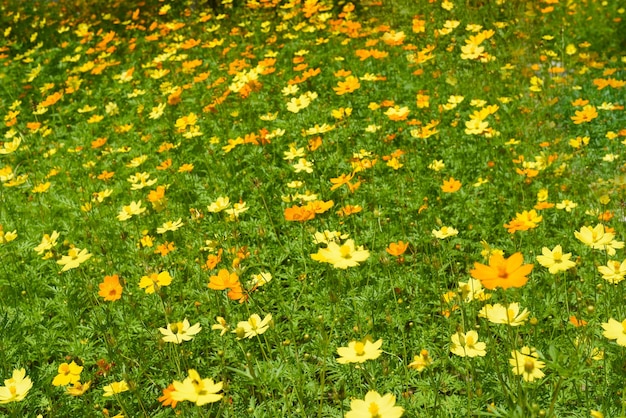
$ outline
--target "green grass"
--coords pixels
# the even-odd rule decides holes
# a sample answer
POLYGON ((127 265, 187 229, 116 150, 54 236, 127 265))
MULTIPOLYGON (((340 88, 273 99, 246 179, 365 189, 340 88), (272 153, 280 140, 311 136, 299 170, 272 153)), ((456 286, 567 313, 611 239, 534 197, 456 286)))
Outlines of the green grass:
MULTIPOLYGON (((624 339, 604 330, 611 320, 624 321, 624 249, 592 248, 574 236, 582 227, 603 224, 618 243, 624 240, 624 71, 625 10, 615 2, 574 0, 570 2, 474 1, 449 3, 393 1, 350 3, 292 2, 255 9, 253 1, 221 6, 216 12, 202 2, 171 2, 121 2, 102 12, 98 3, 62 0, 51 3, 0 2, 0 113, 3 117, 0 142, 0 379, 8 379, 22 367, 33 385, 19 401, 0 404, 2 416, 108 416, 341 417, 370 391, 393 395, 406 416, 588 417, 595 410, 609 417, 626 416, 624 339), (488 264, 486 245, 508 257, 518 252, 534 267, 524 286, 486 291, 490 300, 467 300, 458 283, 470 281, 476 263, 488 264), (218 401, 200 406, 186 399, 173 408, 158 401, 171 383, 184 381, 190 369, 223 384, 218 401), (346 234, 370 256, 346 270, 310 258, 326 245, 314 243, 314 232, 328 230, 346 234), (478 315, 485 304, 515 303, 531 314, 522 326, 495 324, 478 315), (382 340, 382 354, 361 364, 339 364, 337 349, 365 339, 382 340), (529 382, 512 372, 512 351, 535 347, 545 375, 529 382), (74 397, 52 382, 60 365, 74 361, 83 367, 79 382, 92 382, 85 393, 74 397), (486 345, 485 356, 461 357, 451 352, 453 335, 473 330, 486 345), (247 300, 240 302, 207 285, 220 270, 236 272, 247 300), (159 329, 186 319, 203 330, 180 345, 164 342, 159 329), (576 266, 553 275, 535 258, 560 244, 576 266), (304 222, 286 220, 285 209, 311 201, 333 202, 331 208, 304 222), (541 219, 526 230, 506 231, 516 214, 533 210, 543 189, 551 206, 536 210, 541 219), (272 317, 267 330, 249 339, 231 331, 254 314, 272 317), (150 295, 138 286, 142 277, 168 271, 173 281, 150 295), (123 290, 120 299, 108 302, 98 293, 105 277, 118 275, 123 290), (249 209, 235 217, 207 210, 220 196, 249 209), (64 272, 59 262, 72 248, 87 249, 92 257, 64 272), (341 96, 334 89, 349 73, 359 79, 359 87, 341 96), (310 91, 318 96, 295 114, 287 102, 310 91), (481 35, 484 55, 462 58, 472 37, 481 35), (492 110, 480 118, 489 125, 469 134, 466 123, 490 105, 492 110), (124 207, 140 200, 145 211, 123 221, 117 219, 124 207), (420 372, 408 366, 425 349, 433 362, 420 372), (38 254, 35 248, 56 230, 60 235, 55 246, 38 254), (402 256, 390 255, 385 248, 399 240, 410 244, 402 256), (618 261, 615 285, 597 268, 618 261), (106 386, 124 380, 129 389, 105 398, 106 386), (441 240, 432 235, 443 226, 457 228, 458 234, 441 240), (271 273, 272 281, 256 288, 249 283, 259 273, 271 273), (133 187, 129 177, 147 172, 146 187, 133 187), (387 113, 395 105, 411 113, 395 121, 387 113), (157 206, 149 201, 159 186, 165 187, 164 200, 157 206), (157 229, 180 218, 183 227, 160 234, 157 229), (452 177, 463 185, 449 194, 441 186, 452 177), (224 335, 211 328, 221 316, 230 327, 224 335), (330 189, 341 175, 353 174, 350 184, 330 189), (311 173, 293 168, 301 157, 311 164, 311 173), (349 204, 362 210, 345 217, 336 213, 349 204), (588 122, 574 123, 585 105, 590 106, 588 122), (325 124, 334 129, 307 135, 306 130, 325 124), (331 111, 352 108, 351 114, 338 120, 331 111), (210 270, 206 258, 220 254, 221 260, 210 270), (417 94, 429 95, 427 107, 417 105, 417 94), (158 119, 149 116, 160 103, 166 106, 158 119), (428 167, 437 159, 446 165, 438 171, 428 167), (299 88, 289 96, 282 93, 290 84, 299 88), (392 31, 405 33, 394 45, 392 31), (465 98, 452 107, 451 95, 465 98), (431 122, 431 137, 420 129, 431 122), (154 251, 170 243, 170 253, 154 251), (303 149, 293 161, 285 155, 303 149), (586 325, 573 326, 572 315, 586 325)), ((5 398, 12 381, 0 388, 0 403, 5 398)))

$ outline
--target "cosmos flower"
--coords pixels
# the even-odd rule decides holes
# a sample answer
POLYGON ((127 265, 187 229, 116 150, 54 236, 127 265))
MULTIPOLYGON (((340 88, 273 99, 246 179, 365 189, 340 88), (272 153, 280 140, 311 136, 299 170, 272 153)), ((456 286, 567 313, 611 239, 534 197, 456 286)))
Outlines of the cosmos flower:
POLYGON ((172 323, 168 324, 166 328, 159 328, 160 333, 163 335, 162 340, 165 342, 171 342, 177 344, 179 344, 185 341, 189 341, 193 339, 195 335, 199 333, 202 329, 199 323, 197 323, 192 326, 191 327, 189 322, 186 318, 181 322, 172 323))
POLYGON ((449 350, 454 354, 462 357, 466 357, 486 356, 486 343, 478 341, 478 335, 476 331, 471 330, 466 333, 458 332, 452 335, 451 339, 452 343, 449 350))
POLYGON ((538 353, 533 349, 526 346, 520 350, 516 350, 511 353, 512 357, 509 362, 515 375, 522 375, 524 381, 532 382, 536 379, 541 379, 545 375, 541 370, 546 364, 538 359, 538 353))
POLYGON ((341 364, 356 363, 362 363, 368 360, 372 360, 377 358, 381 355, 382 351, 380 348, 384 340, 380 339, 374 342, 366 338, 365 341, 351 341, 347 347, 340 347, 336 350, 340 357, 336 361, 341 364))
POLYGON ((352 399, 350 405, 351 410, 346 413, 345 418, 398 418, 402 416, 404 412, 403 408, 395 405, 396 397, 391 393, 381 396, 377 391, 369 391, 365 396, 363 400, 359 399, 352 399))
POLYGON ((219 401, 224 396, 220 392, 224 383, 220 382, 215 383, 213 380, 208 378, 202 379, 196 370, 190 369, 188 372, 188 377, 183 380, 183 382, 175 381, 173 383, 174 390, 171 394, 171 399, 175 401, 189 401, 194 403, 199 406, 219 401))
POLYGON ((4 404, 12 402, 18 402, 24 400, 28 392, 32 388, 33 384, 30 378, 26 376, 25 368, 14 370, 10 379, 4 379, 5 386, 0 386, 0 404, 4 404))
POLYGON ((62 272, 78 267, 82 263, 93 256, 89 253, 87 249, 82 249, 74 247, 70 249, 67 256, 62 256, 62 258, 56 263, 63 266, 62 272))
POLYGON ((327 248, 319 249, 316 254, 311 254, 311 258, 317 261, 331 264, 333 267, 341 269, 346 269, 350 267, 358 266, 360 262, 366 261, 369 256, 369 251, 364 249, 363 246, 355 247, 353 239, 349 239, 341 246, 335 242, 329 242, 327 248))
POLYGON ((492 290, 498 287, 505 289, 512 287, 520 287, 527 283, 528 278, 526 276, 533 270, 534 264, 523 264, 523 255, 518 252, 505 259, 501 254, 497 253, 492 254, 489 259, 489 265, 485 265, 477 262, 474 263, 474 268, 470 272, 471 276, 481 281, 482 285, 486 288, 492 290))

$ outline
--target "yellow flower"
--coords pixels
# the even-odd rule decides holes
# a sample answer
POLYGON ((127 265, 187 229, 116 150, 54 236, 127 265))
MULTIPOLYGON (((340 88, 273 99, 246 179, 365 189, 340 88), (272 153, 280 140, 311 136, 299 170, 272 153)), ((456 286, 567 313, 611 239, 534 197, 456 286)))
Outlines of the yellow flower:
POLYGON ((603 335, 607 338, 612 340, 615 339, 618 345, 626 347, 626 319, 621 322, 619 322, 611 317, 608 322, 601 324, 604 330, 603 335))
POLYGON ((419 372, 423 371, 426 368, 431 365, 433 361, 429 354, 429 353, 426 349, 421 350, 419 355, 414 356, 413 362, 409 363, 408 367, 416 370, 419 372))
POLYGON ((370 338, 366 338, 364 342, 360 341, 351 341, 347 347, 340 347, 336 350, 340 357, 336 361, 341 364, 356 363, 362 363, 368 360, 372 360, 377 358, 381 355, 382 351, 380 348, 382 344, 382 339, 377 340, 376 342, 372 342, 370 338))
POLYGON ((390 393, 382 396, 375 391, 369 391, 363 400, 359 399, 353 399, 350 404, 351 410, 345 414, 345 418, 398 418, 402 416, 404 412, 403 408, 399 406, 395 406, 396 397, 390 393))
POLYGON ((551 250, 546 247, 542 247, 542 255, 536 257, 537 261, 544 267, 549 268, 550 274, 555 274, 561 271, 565 271, 575 266, 577 264, 570 260, 571 256, 571 253, 563 254, 562 247, 558 245, 551 250))
POLYGON ((615 255, 615 249, 624 248, 624 242, 616 241, 614 239, 614 234, 606 231, 604 225, 598 224, 593 228, 585 226, 581 227, 580 231, 575 231, 575 237, 586 245, 594 249, 598 249, 606 251, 608 255, 615 255))
POLYGON ((329 242, 327 248, 319 249, 316 254, 311 254, 311 258, 317 261, 332 264, 334 268, 346 269, 350 267, 358 266, 360 262, 365 261, 369 256, 369 251, 365 250, 362 245, 356 248, 353 239, 349 239, 341 246, 335 242, 329 242))
POLYGON ((76 382, 72 384, 73 385, 67 387, 66 392, 68 394, 72 396, 80 396, 86 392, 89 388, 91 383, 91 381, 89 381, 83 384, 79 383, 81 382, 76 382))
POLYGON ((209 212, 216 213, 220 212, 230 206, 230 202, 228 197, 218 197, 216 201, 212 202, 207 208, 209 212))
POLYGON ((603 279, 613 284, 616 284, 624 280, 626 273, 626 259, 620 263, 619 261, 609 260, 605 266, 598 266, 598 270, 603 275, 603 279))
POLYGON ((80 378, 80 374, 84 368, 82 366, 78 366, 73 360, 71 363, 62 363, 58 368, 58 374, 53 380, 52 384, 55 386, 65 386, 71 383, 79 382, 80 378))
POLYGON ((172 399, 176 401, 189 401, 194 403, 199 406, 219 401, 224 395, 219 393, 222 390, 223 382, 218 382, 216 383, 211 379, 206 378, 202 379, 195 369, 190 369, 188 372, 188 376, 183 382, 175 381, 173 382, 174 390, 171 395, 172 399))
POLYGON ((133 201, 128 205, 123 207, 117 216, 117 220, 124 221, 130 219, 134 215, 138 215, 144 212, 147 208, 141 207, 141 201, 136 201, 138 202, 133 201))
POLYGON ((202 328, 198 322, 191 327, 189 322, 186 317, 182 322, 172 323, 168 324, 166 328, 159 328, 160 333, 163 335, 162 340, 166 342, 171 342, 177 344, 179 344, 183 342, 192 340, 194 336, 200 332, 202 328))
POLYGON ((444 239, 448 237, 454 236, 458 234, 458 230, 452 227, 443 226, 440 230, 432 230, 432 235, 439 239, 444 239))
POLYGON ((500 324, 507 324, 511 326, 519 326, 524 324, 530 314, 526 308, 521 313, 518 303, 515 302, 510 304, 507 308, 500 304, 490 305, 492 304, 486 304, 479 312, 478 316, 488 319, 490 322, 500 324))
POLYGON ((14 370, 10 379, 4 379, 5 386, 0 386, 0 404, 4 404, 12 402, 18 402, 23 400, 26 396, 28 392, 32 387, 32 382, 30 378, 26 376, 25 368, 14 370))
POLYGON ((57 264, 63 265, 62 272, 78 267, 82 263, 93 256, 89 253, 87 249, 71 248, 68 252, 68 256, 62 256, 61 260, 57 260, 57 264))
POLYGON ((491 294, 484 293, 484 289, 480 280, 474 278, 470 278, 467 282, 459 282, 459 292, 461 295, 461 299, 466 302, 470 302, 474 300, 485 301, 491 298, 491 294))
POLYGON ((471 330, 466 333, 458 332, 452 335, 451 339, 452 343, 450 349, 452 353, 462 357, 466 357, 486 356, 486 344, 483 342, 478 342, 478 335, 476 331, 471 330))
POLYGON ((172 278, 169 273, 170 272, 165 271, 160 273, 153 273, 148 276, 144 276, 140 279, 139 286, 140 288, 144 289, 147 294, 152 294, 161 287, 167 286, 171 284, 172 278))
MULTIPOLYGON (((252 314, 247 321, 242 321, 238 322, 237 327, 238 330, 243 331, 243 338, 252 338, 255 336, 263 334, 269 327, 270 322, 272 319, 272 315, 268 314, 262 321, 258 314, 252 314)), ((236 330, 232 332, 238 332, 236 330)))
POLYGON ((216 319, 217 323, 213 325, 212 325, 211 329, 214 330, 219 330, 220 332, 220 336, 222 336, 228 331, 229 327, 226 321, 223 317, 219 316, 216 319))
POLYGON ((182 218, 177 219, 179 220, 173 221, 168 221, 163 224, 161 228, 157 228, 157 233, 162 234, 163 234, 169 231, 175 231, 184 225, 182 222, 182 218))
POLYGON ((544 362, 538 360, 538 353, 533 349, 526 346, 520 350, 512 351, 512 357, 509 362, 515 375, 522 375, 524 381, 532 382, 536 379, 541 379, 545 374, 540 370, 546 366, 544 362))
POLYGON ((118 382, 114 382, 109 385, 108 385, 103 388, 104 392, 103 396, 108 397, 127 391, 130 389, 126 381, 124 380, 123 380, 118 382))

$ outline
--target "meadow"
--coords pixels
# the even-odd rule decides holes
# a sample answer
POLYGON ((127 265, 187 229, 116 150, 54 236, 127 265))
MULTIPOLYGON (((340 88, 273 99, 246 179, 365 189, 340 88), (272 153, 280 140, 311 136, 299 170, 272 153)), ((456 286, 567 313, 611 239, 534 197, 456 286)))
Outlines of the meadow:
POLYGON ((224 0, 212 7, 205 1, 93 1, 69 0, 24 2, 0 0, 0 383, 0 415, 10 417, 335 417, 360 418, 435 417, 626 417, 625 165, 626 8, 613 0, 352 0, 224 0))

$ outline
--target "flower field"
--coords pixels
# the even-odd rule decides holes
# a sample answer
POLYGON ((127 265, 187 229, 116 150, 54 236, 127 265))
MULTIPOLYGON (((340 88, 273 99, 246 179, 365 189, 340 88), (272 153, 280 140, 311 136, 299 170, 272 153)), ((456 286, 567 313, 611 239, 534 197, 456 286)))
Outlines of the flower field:
POLYGON ((579 0, 362 0, 310 0, 136 1, 98 2, 79 0, 0 2, 0 336, 0 415, 10 417, 309 417, 385 418, 410 417, 626 417, 626 252, 626 114, 626 8, 617 1, 579 0))

